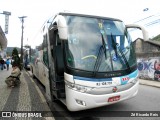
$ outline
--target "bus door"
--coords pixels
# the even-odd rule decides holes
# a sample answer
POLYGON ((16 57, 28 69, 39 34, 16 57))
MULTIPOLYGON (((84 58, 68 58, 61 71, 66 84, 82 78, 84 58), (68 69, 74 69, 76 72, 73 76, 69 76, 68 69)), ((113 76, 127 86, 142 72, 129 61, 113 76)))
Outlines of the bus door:
POLYGON ((63 54, 60 40, 58 35, 58 31, 53 29, 52 30, 51 29, 49 33, 50 39, 50 54, 51 52, 50 61, 50 65, 51 65, 49 69, 49 74, 51 85, 51 91, 54 96, 55 97, 59 99, 60 98, 65 98, 65 94, 64 77, 64 71, 63 58, 63 54))

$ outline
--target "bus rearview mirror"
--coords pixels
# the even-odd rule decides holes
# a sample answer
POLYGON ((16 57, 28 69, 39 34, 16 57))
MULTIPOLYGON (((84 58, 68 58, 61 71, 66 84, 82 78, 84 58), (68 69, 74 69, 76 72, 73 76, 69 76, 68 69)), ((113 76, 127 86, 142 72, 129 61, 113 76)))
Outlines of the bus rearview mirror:
POLYGON ((136 28, 141 30, 142 32, 143 38, 145 41, 149 40, 149 36, 147 30, 146 32, 145 28, 139 25, 133 24, 128 24, 127 26, 126 24, 126 29, 131 28, 136 28))

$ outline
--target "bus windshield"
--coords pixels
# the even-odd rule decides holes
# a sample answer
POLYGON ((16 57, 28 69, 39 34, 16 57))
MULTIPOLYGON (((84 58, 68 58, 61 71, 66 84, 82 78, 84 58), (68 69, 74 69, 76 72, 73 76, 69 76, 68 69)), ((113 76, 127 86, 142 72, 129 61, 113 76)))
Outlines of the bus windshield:
POLYGON ((124 70, 128 69, 133 66, 136 65, 136 61, 135 52, 133 46, 132 41, 130 36, 125 28, 125 26, 122 21, 115 20, 109 19, 93 18, 89 17, 69 16, 66 17, 67 20, 68 30, 68 43, 65 50, 66 54, 67 64, 68 66, 73 68, 88 71, 93 71, 102 72, 124 70))

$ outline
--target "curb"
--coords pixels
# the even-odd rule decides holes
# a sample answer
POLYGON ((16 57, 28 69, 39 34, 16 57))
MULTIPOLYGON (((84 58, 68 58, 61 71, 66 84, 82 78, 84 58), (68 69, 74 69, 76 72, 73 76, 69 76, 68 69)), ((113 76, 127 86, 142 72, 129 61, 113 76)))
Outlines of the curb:
POLYGON ((139 79, 139 81, 141 85, 145 85, 155 87, 160 88, 160 82, 151 80, 147 80, 139 79))

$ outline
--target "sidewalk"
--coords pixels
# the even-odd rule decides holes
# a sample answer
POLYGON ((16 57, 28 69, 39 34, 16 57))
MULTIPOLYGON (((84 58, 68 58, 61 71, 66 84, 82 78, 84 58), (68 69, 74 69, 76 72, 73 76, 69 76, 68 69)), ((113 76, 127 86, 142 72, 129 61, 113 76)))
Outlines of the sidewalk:
POLYGON ((160 88, 160 82, 152 80, 149 80, 139 79, 140 84, 145 85, 156 87, 160 88))
MULTIPOLYGON (((32 111, 36 113, 37 112, 45 112, 50 111, 50 108, 49 108, 43 95, 37 86, 34 82, 29 76, 29 75, 25 70, 21 71, 21 75, 20 78, 21 82, 20 86, 13 88, 8 88, 5 82, 6 77, 8 77, 9 76, 11 72, 11 67, 9 71, 8 72, 5 68, 4 70, 0 70, 0 111, 10 111, 17 112, 15 111, 26 112, 32 112, 32 111)), ((18 117, 16 118, 12 118, 9 120, 24 120, 22 119, 29 120, 35 119, 40 120, 55 120, 54 117, 48 117, 40 118, 42 117, 36 118, 32 117, 28 118, 22 118, 18 117)), ((0 119, 4 120, 2 119, 6 120, 6 118, 0 118, 0 119)), ((1 112, 0 115, 1 117, 1 112)))

